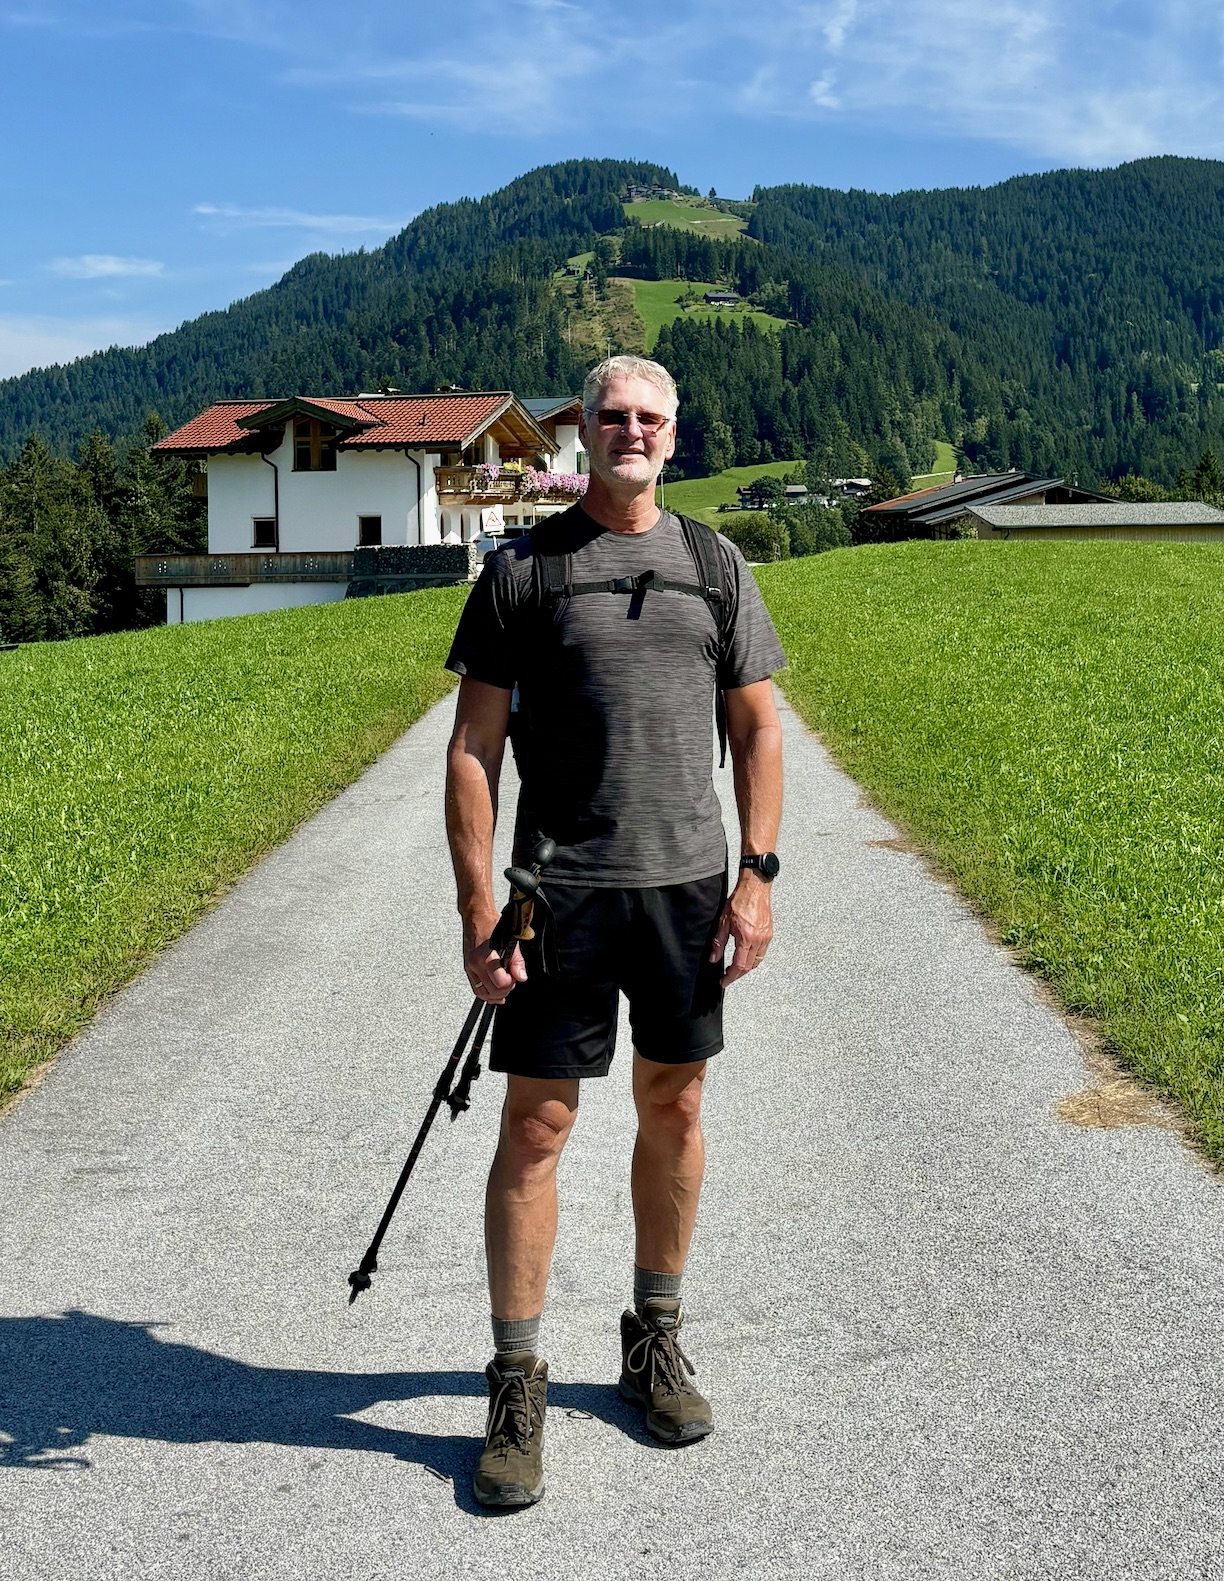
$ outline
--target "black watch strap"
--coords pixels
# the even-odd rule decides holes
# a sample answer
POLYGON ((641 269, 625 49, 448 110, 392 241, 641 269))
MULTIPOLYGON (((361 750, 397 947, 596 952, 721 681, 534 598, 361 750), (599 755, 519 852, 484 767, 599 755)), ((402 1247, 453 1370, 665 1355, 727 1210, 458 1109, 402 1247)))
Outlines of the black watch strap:
POLYGON ((781 864, 775 852, 741 856, 740 867, 755 870, 766 882, 772 882, 779 874, 781 864))

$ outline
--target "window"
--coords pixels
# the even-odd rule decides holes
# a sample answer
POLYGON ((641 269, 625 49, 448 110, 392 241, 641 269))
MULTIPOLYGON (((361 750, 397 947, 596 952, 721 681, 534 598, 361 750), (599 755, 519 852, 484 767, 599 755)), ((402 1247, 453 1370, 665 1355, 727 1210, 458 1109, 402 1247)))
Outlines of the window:
POLYGON ((336 446, 337 432, 334 427, 312 418, 299 418, 294 421, 294 471, 331 471, 336 469, 336 446))
POLYGON ((379 546, 382 542, 382 515, 363 515, 358 517, 358 546, 379 546))
POLYGON ((257 549, 277 549, 277 526, 275 517, 253 518, 253 547, 257 549))

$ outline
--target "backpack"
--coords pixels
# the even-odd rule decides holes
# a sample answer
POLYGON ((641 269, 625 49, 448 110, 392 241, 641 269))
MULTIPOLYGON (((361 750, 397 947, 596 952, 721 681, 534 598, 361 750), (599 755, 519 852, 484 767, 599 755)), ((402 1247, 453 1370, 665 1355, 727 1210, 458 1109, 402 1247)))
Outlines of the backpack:
MULTIPOLYGON (((725 566, 713 530, 681 514, 678 519, 697 577, 692 583, 666 579, 652 569, 635 576, 574 583, 572 554, 562 546, 552 522, 559 518, 546 519, 531 529, 535 610, 552 619, 570 598, 598 592, 622 593, 641 599, 651 591, 670 591, 703 598, 713 613, 718 631, 718 665, 726 659, 730 644, 729 624, 731 601, 725 566)), ((723 691, 716 683, 715 718, 720 753, 719 767, 725 766, 727 745, 727 718, 723 691)))

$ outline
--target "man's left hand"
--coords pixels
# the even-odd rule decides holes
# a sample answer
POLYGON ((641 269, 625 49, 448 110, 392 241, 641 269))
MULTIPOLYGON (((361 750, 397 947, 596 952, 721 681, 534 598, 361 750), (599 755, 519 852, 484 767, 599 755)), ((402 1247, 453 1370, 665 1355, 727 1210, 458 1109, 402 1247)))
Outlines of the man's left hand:
POLYGON ((773 935, 770 885, 749 869, 745 868, 721 915, 711 951, 710 961, 715 962, 723 957, 729 939, 735 939, 735 949, 731 964, 720 980, 724 989, 752 971, 764 958, 773 935))

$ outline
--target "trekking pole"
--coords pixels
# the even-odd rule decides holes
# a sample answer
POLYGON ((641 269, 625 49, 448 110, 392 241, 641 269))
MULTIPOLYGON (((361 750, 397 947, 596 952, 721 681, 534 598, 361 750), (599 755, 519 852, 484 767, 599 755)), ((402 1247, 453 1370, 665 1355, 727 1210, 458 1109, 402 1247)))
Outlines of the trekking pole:
MULTIPOLYGON (((444 1102, 451 1105, 452 1121, 470 1106, 470 1088, 480 1073, 480 1057, 496 1006, 477 997, 470 1008, 458 1038, 433 1089, 431 1101, 372 1240, 358 1267, 348 1275, 350 1306, 372 1283, 371 1275, 378 1269, 377 1254, 438 1112, 444 1102), (452 1093, 451 1082, 474 1031, 475 1037, 458 1085, 452 1093)), ((538 937, 533 924, 536 906, 541 908, 543 920, 550 920, 549 906, 540 886, 541 875, 555 853, 555 842, 543 838, 533 847, 531 868, 509 867, 504 872, 511 885, 511 896, 498 921, 490 941, 498 953, 500 963, 505 969, 517 945, 538 937)), ((541 967, 548 971, 546 951, 541 950, 541 967)))

